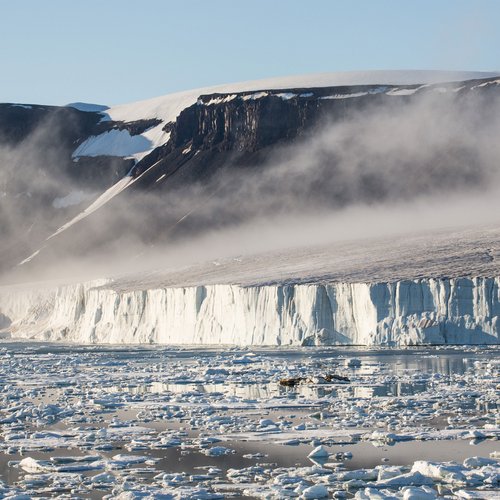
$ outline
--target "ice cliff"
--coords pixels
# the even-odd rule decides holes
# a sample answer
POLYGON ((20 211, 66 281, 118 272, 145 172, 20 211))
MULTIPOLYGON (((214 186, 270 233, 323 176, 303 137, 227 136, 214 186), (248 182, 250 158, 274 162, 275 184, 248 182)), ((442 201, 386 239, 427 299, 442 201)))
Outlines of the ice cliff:
POLYGON ((500 327, 500 278, 462 278, 440 279, 431 278, 381 283, 348 283, 245 286, 225 284, 217 285, 120 290, 112 281, 32 288, 0 287, 0 327, 14 337, 85 343, 138 343, 231 345, 324 345, 345 344, 368 345, 463 344, 498 344, 500 327))

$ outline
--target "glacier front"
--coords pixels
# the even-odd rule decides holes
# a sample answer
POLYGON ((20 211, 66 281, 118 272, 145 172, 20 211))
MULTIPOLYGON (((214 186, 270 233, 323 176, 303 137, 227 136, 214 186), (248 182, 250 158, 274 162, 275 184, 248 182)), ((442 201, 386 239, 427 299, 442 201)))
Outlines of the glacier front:
POLYGON ((372 283, 306 283, 250 285, 220 284, 169 287, 163 286, 129 290, 118 287, 112 279, 67 285, 5 286, 0 288, 0 328, 14 338, 24 338, 81 343, 133 344, 238 345, 274 346, 279 345, 390 345, 449 344, 499 344, 500 278, 431 278, 372 283))

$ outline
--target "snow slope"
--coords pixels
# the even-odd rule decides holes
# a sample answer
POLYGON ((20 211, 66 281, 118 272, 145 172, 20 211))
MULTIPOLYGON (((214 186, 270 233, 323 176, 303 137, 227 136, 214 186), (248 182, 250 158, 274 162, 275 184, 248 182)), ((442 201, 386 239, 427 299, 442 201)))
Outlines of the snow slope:
POLYGON ((50 239, 59 234, 79 221, 87 217, 108 202, 126 188, 133 180, 131 176, 125 176, 103 193, 84 210, 75 217, 61 227, 47 239, 50 239))
POLYGON ((72 154, 73 158, 85 156, 89 157, 103 155, 126 157, 133 156, 139 153, 143 153, 147 151, 151 151, 154 145, 142 134, 131 136, 128 130, 121 130, 113 129, 96 136, 92 136, 82 143, 72 154))
MULTIPOLYGON (((166 123, 174 121, 181 111, 197 102, 200 95, 235 93, 250 91, 366 85, 408 85, 419 84, 424 85, 448 82, 455 82, 499 76, 500 73, 435 71, 414 70, 412 71, 380 71, 327 73, 291 76, 213 86, 174 93, 151 99, 111 107, 102 112, 104 120, 131 122, 147 119, 158 119, 162 122, 139 135, 126 137, 126 131, 113 134, 107 132, 100 135, 91 137, 82 143, 73 154, 73 157, 103 155, 130 157, 140 160, 154 149, 166 143, 170 135, 162 130, 166 123)), ((261 92, 252 96, 252 98, 264 97, 267 93, 261 92)), ((389 95, 398 95, 398 88, 389 91, 389 95)), ((279 95, 286 100, 291 94, 284 93, 279 95)), ((402 88, 399 92, 415 92, 402 88)), ((365 93, 357 93, 350 96, 363 95, 365 93)), ((86 109, 79 103, 78 109, 86 109)))
MULTIPOLYGON (((107 203, 125 189, 135 180, 129 175, 122 178, 94 200, 90 205, 81 212, 60 227, 52 234, 45 239, 47 241, 68 229, 70 227, 82 220, 86 218, 107 203)), ((69 200, 69 205, 71 205, 73 195, 69 194, 68 197, 54 200, 55 208, 59 208, 65 206, 69 200)), ((18 266, 22 266, 32 261, 43 249, 42 247, 20 262, 19 261, 18 266)))
POLYGON ((105 112, 112 120, 129 122, 149 118, 158 118, 167 123, 174 120, 183 109, 197 102, 198 96, 219 93, 235 93, 262 90, 268 90, 366 85, 400 85, 427 84, 462 81, 500 76, 500 72, 495 73, 485 72, 462 72, 413 70, 411 71, 370 71, 325 73, 282 77, 220 85, 179 92, 151 99, 111 107, 105 112))
MULTIPOLYGON (((157 164, 153 164, 150 168, 134 179, 129 173, 101 194, 88 206, 81 212, 60 227, 52 234, 47 237, 46 241, 51 239, 60 234, 98 210, 131 185, 147 173, 149 169, 153 168, 157 164)), ((63 198, 58 198, 54 200, 53 205, 56 208, 78 204, 86 199, 90 197, 80 192, 74 192, 63 198)), ((43 248, 41 248, 20 262, 17 266, 21 266, 29 262, 40 253, 43 248)))

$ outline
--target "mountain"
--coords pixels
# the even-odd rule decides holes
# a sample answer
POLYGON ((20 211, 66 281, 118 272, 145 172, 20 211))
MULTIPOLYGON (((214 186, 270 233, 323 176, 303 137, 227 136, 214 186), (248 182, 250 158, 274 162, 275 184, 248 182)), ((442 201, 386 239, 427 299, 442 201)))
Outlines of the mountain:
MULTIPOLYGON (((273 214, 288 210, 290 193, 298 209, 345 207, 358 202, 371 203, 400 196, 411 197, 416 190, 429 190, 450 179, 446 169, 453 165, 453 187, 486 182, 479 166, 471 175, 470 168, 476 161, 474 147, 453 136, 444 138, 446 145, 422 160, 409 160, 403 170, 390 173, 394 179, 414 169, 417 162, 422 173, 409 189, 405 180, 392 188, 378 171, 379 165, 365 167, 356 160, 357 177, 353 180, 341 152, 355 148, 345 140, 337 149, 315 143, 315 153, 322 156, 303 173, 291 166, 292 175, 283 174, 275 165, 289 166, 313 141, 324 140, 325 130, 357 120, 377 120, 377 113, 424 114, 429 106, 446 116, 453 109, 451 120, 462 119, 473 108, 477 112, 464 125, 473 127, 478 114, 488 122, 499 87, 498 74, 415 71, 405 72, 380 72, 322 74, 242 83, 194 90, 130 104, 111 107, 75 103, 64 107, 18 104, 0 104, 0 152, 2 160, 1 183, 2 240, 0 262, 4 271, 19 266, 43 265, 68 256, 83 256, 99 248, 108 249, 119 239, 122 252, 129 244, 124 234, 150 245, 273 214)), ((402 151, 374 152, 393 161, 402 151)), ((350 141, 363 132, 363 126, 355 123, 350 141)))
POLYGON ((326 74, 250 82, 183 92, 140 102, 112 107, 77 102, 61 107, 26 104, 0 104, 0 266, 5 284, 0 287, 0 333, 17 337, 90 343, 136 343, 296 345, 364 344, 399 345, 456 343, 499 344, 500 335, 498 196, 500 189, 498 135, 500 131, 500 74, 409 71, 326 74))

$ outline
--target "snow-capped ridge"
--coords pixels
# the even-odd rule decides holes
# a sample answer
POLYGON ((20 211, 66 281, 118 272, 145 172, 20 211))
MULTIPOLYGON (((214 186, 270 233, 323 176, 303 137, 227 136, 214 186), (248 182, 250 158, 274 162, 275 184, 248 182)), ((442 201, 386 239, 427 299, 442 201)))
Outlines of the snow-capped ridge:
POLYGON ((322 99, 341 99, 385 92, 389 95, 410 95, 420 89, 391 89, 386 86, 404 85, 419 85, 423 86, 431 84, 490 78, 500 75, 500 73, 436 71, 413 71, 378 71, 325 73, 282 77, 212 86, 173 93, 150 99, 114 106, 109 108, 76 102, 72 106, 84 111, 103 111, 103 120, 128 123, 142 120, 153 119, 161 120, 159 124, 138 135, 131 136, 126 130, 116 131, 111 130, 87 139, 73 152, 73 157, 105 155, 123 157, 132 157, 139 161, 154 149, 164 145, 171 135, 163 130, 165 124, 174 121, 184 109, 197 103, 208 105, 229 102, 243 93, 242 100, 255 100, 268 96, 272 90, 283 90, 273 94, 285 100, 293 98, 309 98, 314 93, 292 93, 292 89, 356 86, 373 85, 373 89, 348 93, 335 93, 322 99), (200 97, 216 95, 205 102, 200 97))
POLYGON ((158 97, 110 107, 107 112, 112 120, 128 122, 149 118, 157 118, 162 120, 166 123, 174 120, 182 110, 196 102, 199 96, 219 93, 223 94, 238 93, 250 91, 275 90, 283 89, 332 87, 366 85, 406 85, 429 84, 452 82, 489 78, 500 76, 500 72, 443 71, 435 70, 410 70, 406 71, 392 70, 380 70, 376 71, 360 71, 325 73, 289 76, 211 86, 173 93, 158 97))

